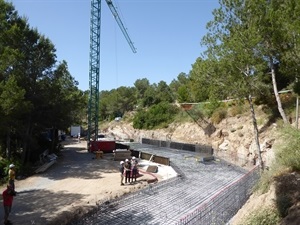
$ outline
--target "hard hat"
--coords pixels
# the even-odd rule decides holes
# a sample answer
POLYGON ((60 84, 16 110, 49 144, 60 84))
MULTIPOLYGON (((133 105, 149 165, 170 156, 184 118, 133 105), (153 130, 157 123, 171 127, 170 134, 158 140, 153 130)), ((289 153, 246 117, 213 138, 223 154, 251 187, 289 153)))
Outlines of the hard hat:
POLYGON ((135 157, 134 155, 132 158, 133 160, 137 158, 135 157))
POLYGON ((126 159, 125 158, 125 162, 128 162, 130 160, 126 159))
POLYGON ((124 161, 122 161, 121 160, 120 165, 124 164, 124 161))
POLYGON ((9 167, 10 168, 12 168, 16 166, 14 164, 10 164, 9 167))

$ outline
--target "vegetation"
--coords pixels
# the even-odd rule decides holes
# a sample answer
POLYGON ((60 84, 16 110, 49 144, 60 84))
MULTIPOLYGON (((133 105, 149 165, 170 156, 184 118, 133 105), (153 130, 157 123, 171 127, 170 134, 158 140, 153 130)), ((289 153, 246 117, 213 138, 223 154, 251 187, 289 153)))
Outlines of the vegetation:
POLYGON ((275 156, 277 167, 279 166, 277 165, 283 166, 292 170, 293 171, 300 171, 300 131, 289 126, 283 128, 280 133, 279 140, 282 140, 278 147, 276 149, 275 156))
POLYGON ((161 103, 152 106, 148 109, 147 110, 143 109, 138 111, 133 121, 133 126, 138 129, 153 129, 162 127, 167 125, 172 122, 178 111, 177 107, 176 107, 165 102, 161 102, 161 103))
POLYGON ((290 126, 285 126, 281 128, 277 138, 277 144, 278 145, 274 146, 275 152, 275 157, 269 169, 262 174, 260 181, 256 189, 264 193, 268 190, 271 184, 275 178, 290 171, 300 171, 300 131, 290 126))
MULTIPOLYGON (((273 215, 277 218, 284 218, 287 214, 288 210, 292 205, 297 203, 298 199, 296 193, 299 188, 295 179, 296 179, 291 172, 296 171, 300 172, 300 164, 299 160, 300 156, 300 131, 290 126, 283 126, 278 134, 278 138, 277 145, 273 147, 276 149, 275 153, 275 157, 269 169, 263 173, 259 182, 255 190, 262 193, 265 193, 269 190, 271 185, 275 185, 276 199, 275 203, 275 207, 270 214, 270 211, 264 211, 259 214, 252 214, 248 219, 255 222, 259 221, 261 219, 266 219, 263 221, 270 221, 263 224, 270 224, 273 215)), ((251 224, 255 224, 255 223, 248 223, 251 224)), ((256 223, 259 224, 263 223, 256 223)))
POLYGON ((35 29, 31 29, 26 19, 19 16, 11 3, 0 0, 0 101, 0 155, 7 160, 2 161, 1 168, 3 173, 9 163, 13 162, 23 168, 39 159, 39 154, 47 148, 52 152, 57 150, 57 130, 61 130, 66 131, 70 125, 81 120, 85 113, 84 106, 86 102, 86 97, 82 91, 78 89, 78 83, 71 75, 68 71, 67 61, 57 62, 55 53, 56 49, 49 39, 42 35, 35 29))
POLYGON ((280 216, 279 216, 277 211, 276 208, 268 207, 270 208, 264 208, 253 212, 247 217, 245 219, 241 225, 271 225, 279 224, 280 220, 280 216))

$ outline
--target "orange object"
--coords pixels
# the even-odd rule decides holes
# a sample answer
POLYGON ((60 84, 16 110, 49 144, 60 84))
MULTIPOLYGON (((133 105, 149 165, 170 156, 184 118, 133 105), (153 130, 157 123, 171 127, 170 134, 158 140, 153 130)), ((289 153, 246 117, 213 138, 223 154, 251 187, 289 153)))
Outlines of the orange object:
POLYGON ((103 151, 98 151, 94 152, 96 153, 96 159, 104 158, 103 157, 103 151))

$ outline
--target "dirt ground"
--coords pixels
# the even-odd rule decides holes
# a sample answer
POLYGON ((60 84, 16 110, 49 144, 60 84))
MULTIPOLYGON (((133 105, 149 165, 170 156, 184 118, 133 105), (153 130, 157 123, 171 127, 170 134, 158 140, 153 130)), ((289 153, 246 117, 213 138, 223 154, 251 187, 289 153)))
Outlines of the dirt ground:
MULTIPOLYGON (((122 186, 120 184, 119 161, 113 161, 113 157, 112 153, 104 154, 103 159, 95 159, 95 155, 86 150, 87 143, 84 141, 79 142, 74 139, 69 139, 63 143, 64 147, 59 156, 56 163, 44 172, 32 176, 22 180, 17 180, 15 183, 17 195, 14 199, 12 212, 9 218, 15 225, 66 224, 66 222, 76 214, 82 214, 97 204, 113 198, 119 197, 125 194, 139 190, 148 186, 148 181, 152 181, 156 177, 160 181, 175 176, 174 172, 170 166, 160 167, 157 174, 146 173, 147 165, 143 162, 144 167, 139 167, 140 175, 135 184, 122 186)), ((1 220, 3 217, 3 209, 0 213, 1 220)), ((1 190, 5 190, 4 185, 1 190)))

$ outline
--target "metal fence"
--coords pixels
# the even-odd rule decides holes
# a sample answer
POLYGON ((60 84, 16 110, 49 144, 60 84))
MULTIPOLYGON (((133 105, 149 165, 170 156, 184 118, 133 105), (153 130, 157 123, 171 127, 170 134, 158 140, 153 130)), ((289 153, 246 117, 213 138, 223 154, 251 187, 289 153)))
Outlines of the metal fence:
POLYGON ((206 225, 218 225, 227 224, 230 220, 245 203, 251 194, 252 193, 252 189, 259 177, 259 168, 255 167, 241 178, 235 182, 225 187, 219 192, 213 196, 200 206, 190 213, 181 218, 179 222, 175 225, 197 225, 201 224, 206 225))

